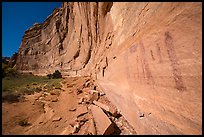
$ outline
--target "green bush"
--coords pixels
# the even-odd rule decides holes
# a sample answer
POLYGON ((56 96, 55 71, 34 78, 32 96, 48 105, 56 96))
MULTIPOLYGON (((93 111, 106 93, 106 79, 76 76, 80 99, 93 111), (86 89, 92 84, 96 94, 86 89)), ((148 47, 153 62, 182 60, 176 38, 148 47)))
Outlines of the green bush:
POLYGON ((6 72, 9 67, 8 65, 2 62, 2 78, 3 78, 7 75, 6 72))
POLYGON ((47 76, 50 80, 52 78, 52 74, 48 74, 47 76))
POLYGON ((62 78, 62 77, 61 73, 57 70, 53 73, 53 78, 62 78))
POLYGON ((21 94, 17 93, 3 92, 2 97, 2 102, 6 102, 11 103, 19 102, 20 100, 20 95, 21 94))
POLYGON ((9 67, 9 65, 2 63, 2 78, 6 77, 10 77, 17 76, 17 71, 13 68, 9 67))
POLYGON ((17 75, 17 71, 13 68, 8 68, 6 72, 7 76, 16 76, 17 75))
POLYGON ((54 70, 56 71, 52 74, 48 74, 47 76, 50 80, 52 78, 53 79, 62 78, 61 72, 58 71, 60 70, 54 70))

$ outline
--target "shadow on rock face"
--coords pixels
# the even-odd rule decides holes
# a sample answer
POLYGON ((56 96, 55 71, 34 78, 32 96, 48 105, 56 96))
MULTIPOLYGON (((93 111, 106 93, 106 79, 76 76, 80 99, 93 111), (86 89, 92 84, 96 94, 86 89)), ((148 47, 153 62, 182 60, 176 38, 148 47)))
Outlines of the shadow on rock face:
POLYGON ((111 134, 114 135, 120 135, 121 133, 121 131, 117 125, 113 122, 114 130, 115 131, 111 134))

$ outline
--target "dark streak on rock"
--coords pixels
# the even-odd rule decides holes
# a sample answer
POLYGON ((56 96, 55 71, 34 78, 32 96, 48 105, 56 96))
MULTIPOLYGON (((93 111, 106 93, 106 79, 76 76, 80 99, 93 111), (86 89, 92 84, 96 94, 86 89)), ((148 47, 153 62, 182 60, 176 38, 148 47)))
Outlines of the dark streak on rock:
POLYGON ((173 70, 174 79, 176 84, 176 89, 180 90, 178 91, 182 91, 186 90, 186 87, 184 87, 183 81, 182 79, 181 72, 179 68, 178 60, 176 54, 176 52, 173 46, 173 40, 169 32, 167 32, 169 31, 165 32, 165 41, 169 58, 171 65, 171 66, 173 70))
POLYGON ((151 54, 152 60, 155 60, 155 58, 154 58, 152 50, 150 50, 151 54))
POLYGON ((160 47, 159 46, 157 42, 157 53, 159 57, 159 63, 162 63, 162 59, 160 47))
POLYGON ((151 71, 149 67, 148 61, 146 59, 145 53, 145 49, 143 44, 144 43, 140 42, 141 52, 142 61, 141 59, 142 63, 142 67, 144 63, 143 73, 144 72, 146 72, 147 82, 147 84, 150 84, 150 80, 152 85, 154 85, 155 82, 154 81, 153 77, 151 73, 151 71))

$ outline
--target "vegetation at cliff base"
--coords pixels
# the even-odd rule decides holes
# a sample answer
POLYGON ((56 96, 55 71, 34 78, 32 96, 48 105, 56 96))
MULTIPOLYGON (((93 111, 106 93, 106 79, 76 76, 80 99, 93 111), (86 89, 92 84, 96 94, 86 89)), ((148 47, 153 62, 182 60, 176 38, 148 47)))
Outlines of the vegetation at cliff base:
POLYGON ((17 71, 15 69, 10 67, 9 65, 2 62, 2 78, 10 76, 8 77, 12 77, 13 75, 13 77, 18 75, 17 71))
POLYGON ((49 79, 53 79, 62 78, 61 72, 58 71, 60 70, 54 70, 56 71, 52 74, 48 74, 47 76, 49 79))
POLYGON ((19 74, 14 76, 12 75, 6 76, 3 78, 2 79, 2 97, 3 101, 17 102, 22 96, 21 95, 29 94, 33 94, 33 93, 42 91, 44 92, 48 92, 55 89, 61 89, 61 85, 60 83, 62 79, 61 78, 55 79, 49 79, 48 77, 44 76, 37 76, 30 74, 19 74))

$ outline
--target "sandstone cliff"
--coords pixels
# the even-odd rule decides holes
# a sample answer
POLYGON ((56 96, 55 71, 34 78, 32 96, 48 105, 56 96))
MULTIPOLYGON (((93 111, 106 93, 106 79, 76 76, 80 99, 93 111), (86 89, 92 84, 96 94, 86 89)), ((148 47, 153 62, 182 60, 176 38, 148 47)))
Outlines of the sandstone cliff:
POLYGON ((30 71, 37 75, 45 75, 53 72, 58 69, 65 75, 91 75, 104 90, 111 101, 119 108, 121 112, 139 134, 201 134, 202 130, 202 77, 202 52, 201 38, 202 34, 202 26, 201 3, 178 3, 160 2, 150 3, 142 2, 136 3, 88 2, 84 3, 76 2, 71 3, 64 2, 61 8, 53 10, 53 13, 41 24, 35 24, 25 32, 19 50, 16 68, 20 71, 30 71))

